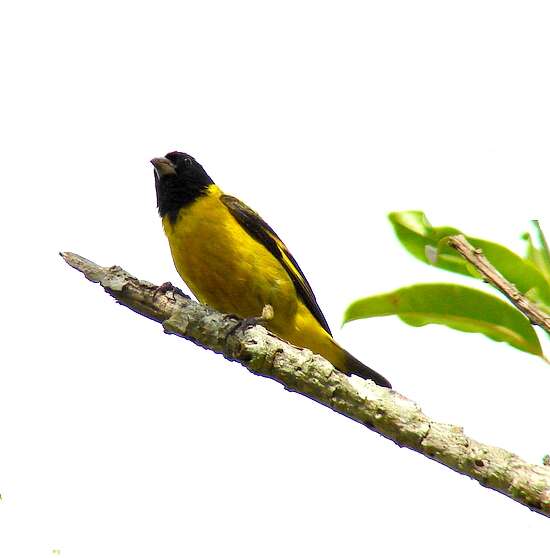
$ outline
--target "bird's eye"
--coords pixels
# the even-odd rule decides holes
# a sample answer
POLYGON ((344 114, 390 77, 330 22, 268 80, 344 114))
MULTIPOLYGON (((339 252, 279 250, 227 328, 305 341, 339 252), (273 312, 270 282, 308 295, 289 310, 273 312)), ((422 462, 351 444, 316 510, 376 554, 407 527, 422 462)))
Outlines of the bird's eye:
POLYGON ((193 163, 192 159, 188 158, 185 158, 183 162, 186 169, 187 168, 191 168, 191 167, 193 163))

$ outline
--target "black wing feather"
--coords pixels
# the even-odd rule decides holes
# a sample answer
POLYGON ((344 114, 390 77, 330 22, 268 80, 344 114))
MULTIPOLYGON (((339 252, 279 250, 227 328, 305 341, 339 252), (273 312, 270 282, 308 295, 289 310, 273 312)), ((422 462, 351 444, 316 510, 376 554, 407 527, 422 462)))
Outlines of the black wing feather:
POLYGON ((235 197, 223 194, 220 199, 238 222, 247 232, 251 236, 265 247, 281 264, 291 279, 298 295, 315 318, 327 333, 331 334, 329 326, 317 302, 311 287, 297 263, 284 244, 272 228, 255 212, 235 197), (285 261, 285 257, 290 261, 294 269, 285 261))

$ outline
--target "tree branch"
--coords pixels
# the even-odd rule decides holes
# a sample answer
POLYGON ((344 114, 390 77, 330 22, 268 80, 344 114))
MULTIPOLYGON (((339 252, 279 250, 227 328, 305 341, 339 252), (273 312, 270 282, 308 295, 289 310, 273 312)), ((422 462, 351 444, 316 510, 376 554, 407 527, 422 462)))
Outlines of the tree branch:
POLYGON ((543 328, 550 334, 550 317, 539 307, 525 296, 511 283, 502 276, 487 259, 483 254, 482 250, 471 245, 463 235, 450 236, 448 242, 450 246, 456 250, 470 263, 477 269, 488 282, 504 294, 530 321, 530 322, 543 328))
POLYGON ((417 404, 394 391, 383 388, 355 376, 349 377, 337 371, 328 361, 306 349, 297 348, 281 340, 259 325, 246 329, 234 327, 240 323, 236 318, 218 312, 191 300, 181 293, 167 290, 136 278, 117 266, 105 268, 73 253, 60 254, 68 264, 83 273, 90 281, 100 283, 108 294, 132 310, 162 324, 166 332, 186 338, 201 346, 221 354, 227 359, 239 362, 252 372, 278 381, 287 389, 304 395, 366 426, 398 444, 418 452, 505 495, 539 513, 550 517, 550 466, 529 464, 516 455, 505 450, 483 444, 465 436, 461 427, 437 422, 424 415, 417 404))

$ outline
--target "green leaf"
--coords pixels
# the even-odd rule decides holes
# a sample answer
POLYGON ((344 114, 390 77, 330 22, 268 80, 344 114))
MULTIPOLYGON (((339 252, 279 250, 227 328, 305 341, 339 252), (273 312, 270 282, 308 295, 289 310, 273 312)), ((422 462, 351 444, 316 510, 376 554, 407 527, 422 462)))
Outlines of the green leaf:
POLYGON ((440 283, 419 284, 399 289, 392 292, 360 299, 351 304, 345 312, 344 323, 359 319, 381 316, 396 315, 406 323, 417 327, 429 324, 439 324, 465 332, 481 333, 496 341, 505 342, 516 348, 539 356, 543 355, 539 340, 534 329, 526 318, 512 306, 492 295, 464 286, 440 283))
POLYGON ((523 233, 522 238, 527 241, 527 250, 526 259, 534 265, 543 275, 548 283, 550 283, 550 252, 543 232, 538 221, 534 220, 532 222, 535 228, 539 247, 535 246, 533 239, 529 233, 523 233))
POLYGON ((439 260, 438 255, 438 243, 443 238, 455 234, 460 234, 460 230, 449 227, 441 227, 438 229, 432 227, 424 213, 420 211, 391 212, 388 216, 394 228, 396 235, 405 248, 414 256, 425 263, 460 273, 465 273, 465 267, 463 259, 452 254, 443 260, 439 260))
MULTIPOLYGON (((398 238, 403 245, 412 255, 430 265, 467 276, 481 277, 477 271, 452 248, 447 243, 446 237, 457 234, 462 234, 460 230, 449 227, 433 227, 423 212, 419 211, 392 212, 389 217, 398 238)), ((540 270, 531 262, 522 258, 504 246, 486 240, 466 236, 467 240, 475 247, 482 249, 486 257, 497 270, 523 293, 550 306, 550 284, 540 270)))

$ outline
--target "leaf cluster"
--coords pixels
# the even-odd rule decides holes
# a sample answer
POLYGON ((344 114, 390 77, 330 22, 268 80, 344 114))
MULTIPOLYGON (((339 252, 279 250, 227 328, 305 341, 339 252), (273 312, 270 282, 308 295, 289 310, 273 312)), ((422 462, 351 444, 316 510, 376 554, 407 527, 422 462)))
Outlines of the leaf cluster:
MULTIPOLYGON (((359 319, 381 316, 395 315, 409 325, 417 327, 429 324, 440 324, 460 331, 481 333, 495 341, 506 342, 517 349, 543 357, 543 353, 536 331, 528 319, 506 300, 492 294, 459 284, 439 283, 426 283, 404 287, 392 292, 362 298, 352 303, 345 312, 344 323, 359 319)), ((506 247, 491 241, 464 235, 475 248, 481 249, 487 258, 500 274, 528 298, 547 312, 550 308, 550 254, 547 242, 538 221, 533 221, 534 234, 525 233, 522 237, 526 243, 526 255, 522 257, 506 247)), ((463 234, 460 230, 449 226, 433 227, 422 211, 403 211, 391 213, 389 219, 400 242, 411 255, 428 265, 465 276, 484 280, 478 271, 448 244, 448 237, 463 234)))

